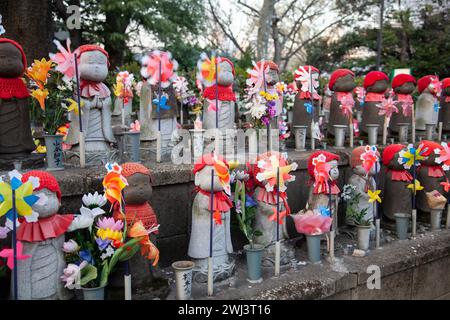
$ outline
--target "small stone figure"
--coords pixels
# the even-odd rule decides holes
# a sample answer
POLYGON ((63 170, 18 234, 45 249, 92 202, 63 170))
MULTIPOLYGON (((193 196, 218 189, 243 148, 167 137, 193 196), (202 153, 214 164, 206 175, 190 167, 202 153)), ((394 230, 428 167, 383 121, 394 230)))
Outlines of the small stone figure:
POLYGON ((432 124, 437 125, 438 118, 439 104, 437 98, 438 93, 440 87, 439 78, 433 75, 428 75, 419 79, 417 83, 418 85, 418 90, 420 94, 417 101, 416 106, 416 130, 425 131, 427 124, 432 124))
MULTIPOLYGON (((123 191, 123 195, 125 204, 124 211, 128 227, 138 220, 142 221, 145 229, 150 230, 158 226, 157 218, 155 213, 149 202, 152 196, 152 186, 153 182, 150 170, 143 165, 138 163, 130 163, 122 163, 122 175, 127 179, 128 185, 123 191)), ((151 265, 146 258, 140 255, 135 255, 130 262, 133 281, 144 281, 152 272, 151 265)), ((123 220, 123 216, 118 207, 114 208, 114 219, 119 220, 123 220)), ((152 232, 150 241, 156 245, 155 238, 152 232)))
POLYGON ((442 94, 440 103, 439 118, 439 122, 443 122, 443 129, 442 127, 443 132, 447 134, 450 133, 450 78, 446 78, 442 80, 441 84, 442 90, 442 94))
POLYGON ((32 206, 33 214, 37 214, 37 219, 33 222, 29 222, 25 221, 20 224, 17 234, 17 239, 23 243, 23 255, 31 255, 31 258, 17 261, 18 281, 18 300, 40 300, 44 299, 49 300, 65 300, 70 298, 69 292, 65 290, 61 277, 66 266, 63 250, 64 235, 73 220, 73 215, 61 215, 57 213, 61 205, 61 192, 57 180, 49 173, 42 171, 30 171, 22 176, 22 181, 26 182, 32 177, 38 177, 40 184, 35 195, 39 196, 39 201, 32 206))
MULTIPOLYGON (((107 79, 109 64, 109 55, 104 49, 96 45, 83 45, 76 50, 79 52, 79 69, 82 112, 81 120, 83 132, 85 136, 86 164, 97 164, 114 159, 116 152, 112 149, 110 144, 115 142, 111 122, 111 93, 107 86, 102 82, 107 79)), ((79 152, 79 135, 80 129, 79 116, 72 110, 69 115, 71 123, 66 140, 67 144, 72 145, 71 151, 75 152, 79 152)))
MULTIPOLYGON (((377 175, 380 170, 380 165, 378 162, 372 166, 369 172, 366 171, 363 166, 363 161, 360 157, 367 151, 365 146, 359 146, 352 151, 351 160, 351 166, 353 173, 350 177, 348 183, 356 188, 355 192, 359 195, 359 200, 354 209, 360 212, 367 210, 363 220, 373 221, 374 213, 374 206, 369 200, 368 190, 376 191, 376 181, 374 177, 377 175)), ((351 225, 355 224, 349 218, 346 223, 351 225)), ((380 156, 377 150, 376 154, 379 158, 380 156)))
POLYGON ((14 41, 6 38, 0 38, 0 157, 10 159, 28 155, 36 148, 32 136, 30 125, 29 108, 29 93, 22 78, 27 66, 26 58, 21 45, 14 41))
POLYGON ((422 140, 420 144, 423 151, 422 155, 426 158, 420 161, 420 166, 417 167, 417 174, 416 179, 419 180, 424 189, 416 193, 416 206, 420 213, 430 213, 431 211, 427 201, 426 192, 431 192, 435 190, 439 191, 440 194, 445 195, 444 187, 440 184, 447 181, 446 176, 441 164, 437 163, 435 159, 439 157, 438 153, 444 148, 439 143, 426 140, 422 140))
MULTIPOLYGON (((260 244, 266 247, 264 258, 263 265, 270 266, 274 266, 275 246, 277 239, 277 226, 280 241, 287 239, 288 235, 286 227, 286 216, 290 214, 290 209, 287 200, 286 187, 288 183, 295 180, 295 176, 288 173, 291 171, 295 171, 297 167, 297 163, 288 164, 287 159, 277 152, 268 152, 258 156, 252 174, 256 183, 256 187, 254 192, 257 203, 257 211, 254 224, 254 229, 260 231, 262 235, 255 237, 254 243, 260 244), (280 203, 279 212, 279 220, 277 223, 277 188, 279 188, 279 199, 280 203), (279 167, 279 179, 280 183, 277 186, 277 175, 279 167)), ((288 264, 293 257, 293 250, 282 243, 281 250, 281 259, 280 263, 283 265, 288 264)))
POLYGON ((408 74, 399 74, 393 78, 392 83, 392 88, 395 94, 394 98, 397 102, 399 112, 393 114, 389 123, 389 129, 393 132, 397 133, 399 129, 397 124, 409 124, 411 127, 412 117, 412 111, 414 107, 414 102, 412 96, 412 94, 415 89, 416 81, 414 77, 408 74))
POLYGON ((235 107, 236 97, 233 91, 233 87, 235 72, 233 63, 227 58, 220 57, 218 64, 218 84, 217 88, 218 106, 218 110, 216 110, 216 85, 214 84, 205 88, 203 92, 203 96, 205 99, 203 110, 203 129, 216 129, 216 112, 218 112, 218 130, 234 129, 235 119, 235 107))
POLYGON ((309 137, 311 132, 310 128, 313 118, 313 113, 315 121, 318 121, 321 97, 317 94, 319 70, 312 66, 306 65, 308 66, 299 67, 294 73, 295 80, 298 88, 299 88, 298 93, 295 98, 295 101, 293 109, 293 119, 292 126, 308 126, 307 134, 309 137), (314 105, 310 105, 312 100, 314 105))
POLYGON ((379 71, 370 71, 366 76, 364 80, 364 87, 367 93, 366 92, 365 100, 362 113, 362 120, 360 130, 365 133, 368 133, 367 124, 378 124, 380 129, 378 131, 379 136, 383 134, 383 130, 380 130, 383 128, 385 116, 383 115, 379 115, 379 108, 376 106, 385 100, 385 94, 388 88, 389 84, 389 80, 388 76, 384 73, 379 71))
POLYGON ((342 125, 349 126, 349 117, 353 110, 355 103, 353 96, 353 91, 356 86, 353 72, 347 69, 338 69, 332 73, 328 86, 330 90, 334 91, 331 102, 328 124, 328 134, 334 137, 334 125, 342 125))
POLYGON ((407 147, 401 144, 391 144, 384 149, 382 156, 383 163, 387 168, 384 181, 384 186, 382 189, 382 201, 381 205, 384 215, 390 220, 395 221, 394 213, 400 213, 411 214, 412 210, 411 194, 411 190, 406 187, 412 183, 413 178, 409 171, 404 168, 403 164, 399 164, 400 152, 407 147))
POLYGON ((308 172, 310 176, 312 185, 310 188, 307 205, 307 209, 308 209, 320 214, 322 210, 331 208, 330 213, 333 218, 333 229, 336 230, 337 226, 337 219, 338 201, 340 190, 337 184, 337 180, 339 177, 339 173, 338 162, 340 158, 339 155, 325 151, 316 151, 309 156, 308 161, 308 172), (315 166, 313 162, 316 158, 321 160, 324 164, 321 168, 321 172, 315 172, 315 166))
POLYGON ((210 230, 211 208, 211 189, 212 171, 214 168, 213 189, 214 198, 213 207, 213 237, 212 241, 213 251, 213 272, 215 280, 222 280, 231 276, 234 270, 235 263, 229 256, 233 251, 230 230, 230 210, 232 203, 227 192, 230 193, 229 167, 226 161, 220 156, 207 154, 200 157, 194 165, 195 184, 197 193, 194 199, 192 210, 192 221, 188 255, 195 261, 194 278, 197 282, 207 282, 208 265, 207 263, 210 252, 210 230))

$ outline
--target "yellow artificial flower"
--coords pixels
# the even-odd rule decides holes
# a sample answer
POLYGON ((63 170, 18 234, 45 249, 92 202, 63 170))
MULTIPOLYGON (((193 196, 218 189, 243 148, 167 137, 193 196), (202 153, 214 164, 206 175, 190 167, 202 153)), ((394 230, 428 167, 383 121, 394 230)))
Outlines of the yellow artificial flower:
POLYGON ((49 94, 49 93, 48 89, 35 89, 37 90, 32 90, 32 97, 33 97, 38 101, 40 106, 43 111, 45 111, 45 101, 49 94))
POLYGON ((236 169, 239 165, 239 161, 230 161, 228 162, 230 170, 232 170, 236 169))
POLYGON ((381 190, 377 190, 373 191, 372 190, 368 190, 369 199, 369 203, 374 203, 372 202, 378 201, 380 203, 382 202, 380 197, 379 195, 381 192, 381 190))
POLYGON ((34 63, 28 68, 27 73, 28 77, 29 77, 36 82, 40 89, 43 89, 43 87, 47 82, 48 77, 49 79, 49 73, 50 69, 54 66, 54 64, 51 60, 47 61, 44 57, 40 61, 38 60, 34 60, 34 63))
POLYGON ((39 139, 35 139, 34 142, 36 146, 35 152, 41 154, 45 154, 46 152, 46 146, 42 146, 40 143, 39 139))
POLYGON ((407 188, 411 189, 414 193, 414 187, 415 189, 415 193, 416 195, 417 191, 420 191, 424 189, 424 188, 420 183, 420 181, 416 179, 413 185, 412 183, 407 186, 407 188))
POLYGON ((117 81, 116 84, 113 85, 114 91, 114 95, 117 97, 121 97, 123 95, 124 87, 123 82, 121 81, 117 81))
POLYGON ((264 97, 268 94, 264 91, 261 91, 259 92, 260 96, 264 97))
MULTIPOLYGON (((80 112, 78 107, 78 103, 74 100, 70 98, 69 98, 65 100, 71 104, 67 107, 66 108, 68 112, 74 111, 73 112, 77 115, 79 115, 79 111, 80 112)), ((81 108, 83 108, 84 104, 83 100, 82 102, 81 100, 81 108)), ((82 110, 81 113, 82 114, 83 114, 82 110)))
POLYGON ((120 231, 114 231, 108 228, 106 229, 98 229, 97 232, 97 236, 101 238, 103 240, 107 239, 110 240, 121 241, 123 236, 123 233, 120 231))

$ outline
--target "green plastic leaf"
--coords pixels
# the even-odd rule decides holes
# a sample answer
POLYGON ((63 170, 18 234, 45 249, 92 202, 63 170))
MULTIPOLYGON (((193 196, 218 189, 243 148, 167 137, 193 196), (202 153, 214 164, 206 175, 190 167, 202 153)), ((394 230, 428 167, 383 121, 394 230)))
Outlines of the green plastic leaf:
POLYGON ((98 274, 97 272, 97 268, 94 266, 90 264, 89 264, 82 269, 81 270, 81 274, 80 285, 83 286, 84 286, 91 281, 96 279, 98 274))

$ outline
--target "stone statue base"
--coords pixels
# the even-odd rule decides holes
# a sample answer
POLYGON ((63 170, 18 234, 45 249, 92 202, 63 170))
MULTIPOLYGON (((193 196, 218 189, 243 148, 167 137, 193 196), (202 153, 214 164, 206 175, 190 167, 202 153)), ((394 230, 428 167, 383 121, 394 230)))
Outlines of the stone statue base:
MULTIPOLYGON (((234 260, 226 254, 227 255, 217 256, 213 257, 213 278, 214 282, 218 281, 222 281, 227 279, 233 275, 235 270, 235 264, 234 260)), ((198 283, 206 283, 208 279, 208 258, 203 259, 193 259, 195 266, 193 270, 193 280, 198 283)))
POLYGON ((10 171, 14 169, 20 170, 29 169, 36 169, 45 167, 45 161, 44 163, 45 154, 39 154, 33 153, 31 154, 4 154, 0 155, 0 170, 5 171, 10 171))

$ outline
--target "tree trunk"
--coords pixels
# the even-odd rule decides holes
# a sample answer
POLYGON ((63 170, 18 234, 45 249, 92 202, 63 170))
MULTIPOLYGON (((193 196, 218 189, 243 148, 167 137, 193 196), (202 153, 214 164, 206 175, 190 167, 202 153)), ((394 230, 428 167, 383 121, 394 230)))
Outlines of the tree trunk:
POLYGON ((279 67, 281 63, 281 46, 279 37, 279 33, 278 26, 279 19, 278 17, 274 17, 272 23, 272 37, 274 44, 274 55, 273 60, 279 67))
POLYGON ((26 55, 29 66, 34 59, 48 58, 52 39, 54 32, 54 23, 52 18, 51 5, 49 0, 2 0, 1 6, 3 17, 3 24, 6 30, 5 37, 15 40, 22 45, 26 55))
POLYGON ((269 38, 271 34, 272 21, 275 14, 275 6, 276 0, 264 0, 263 6, 260 11, 258 26, 257 41, 257 56, 258 60, 267 59, 268 52, 269 38))

